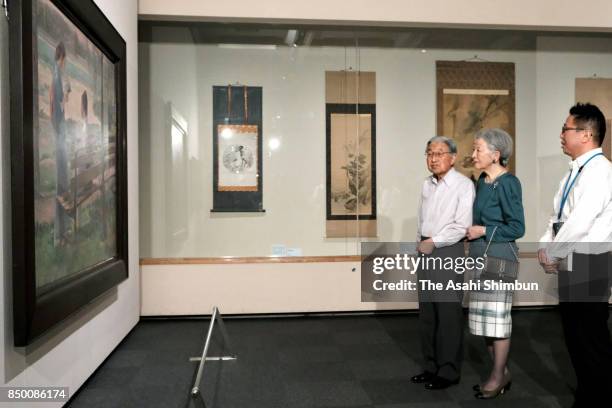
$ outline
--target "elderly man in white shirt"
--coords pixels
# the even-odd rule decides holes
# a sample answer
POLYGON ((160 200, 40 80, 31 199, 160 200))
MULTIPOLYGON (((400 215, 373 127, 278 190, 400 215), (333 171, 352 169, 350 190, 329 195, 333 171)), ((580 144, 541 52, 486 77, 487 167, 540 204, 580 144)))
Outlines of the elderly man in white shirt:
POLYGON ((606 131, 605 117, 595 105, 579 103, 570 109, 570 113, 563 126, 560 137, 563 152, 572 158, 569 173, 560 181, 559 190, 554 199, 554 213, 550 218, 546 232, 540 240, 539 261, 546 273, 558 273, 560 309, 565 339, 577 379, 574 407, 589 407, 596 406, 609 399, 607 393, 612 381, 612 346, 608 327, 610 287, 612 264, 611 258, 612 228, 612 165, 603 154, 601 147, 606 131))
MULTIPOLYGON (((428 140, 426 151, 426 160, 427 166, 432 175, 424 180, 418 214, 418 249, 421 254, 443 258, 450 257, 455 258, 465 256, 463 241, 468 227, 472 225, 472 207, 475 194, 474 183, 469 179, 452 168, 457 158, 457 146, 453 140, 441 135, 428 140)), ((464 320, 461 291, 446 291, 430 293, 420 290, 419 284, 419 317, 422 349, 424 360, 423 372, 411 378, 412 383, 425 383, 425 389, 442 389, 459 382, 462 359, 464 320)), ((451 280, 456 283, 463 282, 463 275, 444 269, 431 271, 419 271, 419 280, 425 279, 446 284, 451 280)))

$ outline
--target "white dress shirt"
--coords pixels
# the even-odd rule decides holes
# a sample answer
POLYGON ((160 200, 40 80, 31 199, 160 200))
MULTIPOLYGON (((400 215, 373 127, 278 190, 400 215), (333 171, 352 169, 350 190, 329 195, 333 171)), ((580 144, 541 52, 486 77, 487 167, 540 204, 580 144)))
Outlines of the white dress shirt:
POLYGON ((549 260, 558 260, 570 256, 574 252, 596 254, 610 251, 612 243, 612 165, 605 156, 594 157, 580 172, 569 194, 562 212, 560 221, 565 223, 558 234, 553 238, 553 223, 557 222, 564 188, 569 177, 571 182, 578 173, 579 169, 593 156, 603 151, 600 147, 587 152, 570 162, 571 175, 569 172, 560 182, 559 189, 554 199, 554 211, 549 220, 547 230, 540 240, 540 247, 545 248, 549 260))
POLYGON ((465 237, 467 228, 472 225, 472 211, 475 194, 474 184, 471 180, 452 168, 440 181, 433 175, 424 179, 419 207, 417 224, 418 228, 417 238, 420 242, 421 237, 428 237, 432 238, 436 247, 450 246, 465 237))

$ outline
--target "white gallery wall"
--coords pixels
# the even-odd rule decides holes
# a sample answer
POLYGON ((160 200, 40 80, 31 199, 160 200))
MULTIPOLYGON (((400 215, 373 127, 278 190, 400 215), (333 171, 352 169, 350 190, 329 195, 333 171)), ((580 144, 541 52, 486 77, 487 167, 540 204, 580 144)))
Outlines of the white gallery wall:
MULTIPOLYGON (((2 285, 0 300, 2 307, 0 330, 0 375, 3 386, 54 386, 69 387, 70 394, 74 394, 138 321, 140 308, 140 294, 138 232, 138 122, 137 81, 138 71, 137 48, 137 0, 116 1, 110 0, 95 0, 98 6, 126 41, 127 47, 127 119, 128 159, 128 189, 129 279, 96 300, 74 316, 68 319, 26 348, 13 347, 12 304, 10 160, 9 118, 8 25, 4 15, 0 15, 0 111, 1 139, 0 150, 2 166, 0 174, 0 188, 2 192, 0 226, 0 278, 2 285)), ((39 403, 40 407, 61 405, 39 403)))
MULTIPOLYGON (((152 43, 140 43, 141 158, 141 254, 142 258, 244 256, 271 256, 273 244, 301 249, 303 256, 359 254, 359 239, 325 239, 325 71, 348 69, 376 72, 377 128, 376 156, 378 241, 409 241, 415 238, 418 197, 422 179, 427 175, 423 154, 426 141, 436 133, 435 60, 466 60, 476 55, 483 60, 516 63, 516 173, 522 183, 527 229, 523 242, 537 242, 544 229, 558 183, 566 169, 567 158, 559 151, 559 130, 574 99, 574 78, 587 76, 612 77, 612 53, 605 39, 539 37, 535 51, 430 50, 367 48, 309 47, 265 49, 191 44, 189 31, 179 28, 154 29, 152 43), (264 214, 212 214, 212 86, 237 84, 263 87, 263 190, 264 214), (189 164, 185 180, 188 236, 176 240, 169 231, 167 221, 174 208, 167 205, 165 180, 173 165, 168 159, 167 104, 179 110, 189 124, 188 146, 189 164), (277 150, 268 146, 271 138, 279 141, 277 150)), ((277 265, 143 265, 143 315, 209 313, 211 305, 223 305, 227 313, 241 313, 357 310, 398 307, 360 303, 358 264, 332 262, 313 267, 292 263, 277 265), (308 280, 313 287, 301 292, 295 283, 308 280)), ((519 294, 517 304, 553 304, 554 279, 543 275, 536 262, 523 261, 520 280, 539 282, 543 293, 519 294)))
POLYGON ((536 55, 536 81, 538 85, 535 97, 537 98, 535 127, 537 160, 537 188, 534 192, 539 195, 538 201, 537 219, 543 220, 550 215, 553 197, 559 187, 559 175, 568 171, 569 158, 559 153, 559 135, 561 126, 568 115, 568 105, 575 100, 574 78, 612 78, 612 42, 604 39, 544 37, 538 39, 538 51, 536 55))
POLYGON ((609 17, 612 13, 612 3, 607 0, 585 0, 581 3, 581 10, 590 10, 576 18, 575 4, 568 0, 516 0, 512 1, 500 0, 432 0, 424 1, 386 0, 375 3, 369 0, 313 0, 306 2, 300 2, 280 0, 267 0, 263 2, 254 2, 250 0, 236 0, 219 2, 195 0, 139 0, 139 13, 141 18, 177 20, 252 21, 302 21, 309 20, 316 23, 394 25, 420 25, 443 24, 449 26, 478 26, 532 28, 590 29, 595 28, 610 30, 611 26, 609 17))

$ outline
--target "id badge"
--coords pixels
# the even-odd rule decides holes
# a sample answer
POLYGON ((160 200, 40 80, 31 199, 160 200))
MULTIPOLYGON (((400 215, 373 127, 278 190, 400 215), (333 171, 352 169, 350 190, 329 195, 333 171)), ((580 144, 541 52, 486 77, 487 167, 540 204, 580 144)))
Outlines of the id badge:
POLYGON ((553 238, 557 235, 559 231, 562 227, 564 223, 562 222, 556 222, 552 224, 553 232, 553 238))

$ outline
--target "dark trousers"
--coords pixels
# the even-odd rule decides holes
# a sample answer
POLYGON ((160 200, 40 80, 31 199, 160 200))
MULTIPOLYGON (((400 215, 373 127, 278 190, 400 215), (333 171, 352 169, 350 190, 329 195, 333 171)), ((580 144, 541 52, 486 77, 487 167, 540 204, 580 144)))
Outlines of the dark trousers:
POLYGON ((612 344, 607 323, 609 316, 609 306, 607 302, 574 303, 562 302, 560 306, 561 316, 565 340, 570 357, 577 379, 577 385, 575 397, 576 401, 576 407, 593 407, 604 401, 609 400, 609 392, 612 385, 612 344))
MULTIPOLYGON (((419 284, 419 316, 421 347, 424 359, 423 369, 449 380, 453 381, 459 379, 463 355, 464 315, 462 305, 462 291, 426 292, 422 291, 419 284)), ((450 271, 443 270, 425 271, 420 270, 418 274, 419 279, 426 279, 436 282, 441 282, 445 287, 449 280, 456 282, 464 282, 463 275, 450 271)), ((436 257, 460 257, 464 256, 463 242, 449 247, 437 249, 429 256, 436 257)))
POLYGON ((580 276, 590 276, 589 282, 580 281, 572 283, 575 278, 570 278, 568 283, 567 276, 562 271, 559 275, 559 281, 560 291, 565 290, 561 296, 559 305, 566 344, 577 379, 577 385, 575 397, 575 407, 590 407, 599 406, 609 400, 609 394, 612 383, 612 343, 608 326, 609 312, 610 281, 606 279, 612 265, 609 256, 603 255, 575 255, 573 270, 567 275, 580 276))

